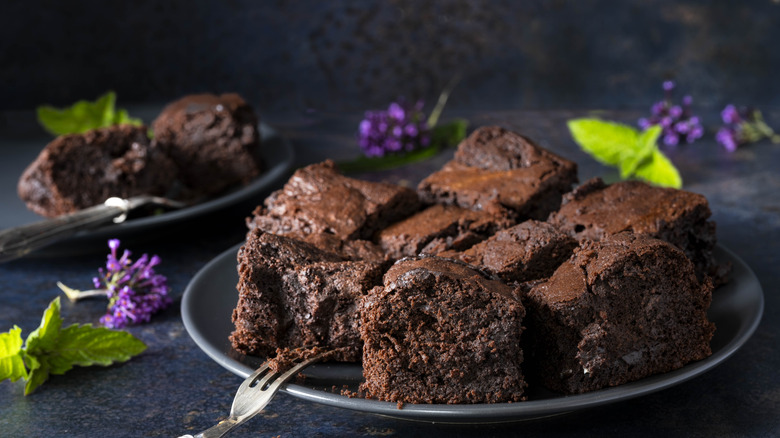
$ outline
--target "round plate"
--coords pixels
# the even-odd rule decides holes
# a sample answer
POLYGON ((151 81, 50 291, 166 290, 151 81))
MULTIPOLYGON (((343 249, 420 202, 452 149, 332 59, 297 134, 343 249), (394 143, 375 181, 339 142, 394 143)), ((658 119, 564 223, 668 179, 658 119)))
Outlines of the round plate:
MULTIPOLYGON (((124 223, 108 225, 94 230, 84 231, 33 253, 33 255, 57 255, 61 253, 71 253, 80 248, 92 246, 97 241, 103 249, 108 238, 120 238, 137 235, 179 222, 193 219, 255 199, 260 200, 286 176, 294 161, 294 154, 292 146, 288 140, 278 134, 272 127, 261 123, 259 129, 263 146, 260 153, 266 167, 263 173, 251 183, 227 192, 218 197, 182 209, 151 216, 129 219, 124 223)), ((40 145, 21 143, 9 145, 10 151, 4 151, 4 160, 0 161, 0 203, 4 208, 3 215, 0 215, 0 229, 14 227, 45 219, 28 210, 16 194, 16 184, 24 169, 34 160, 41 149, 40 145)))
MULTIPOLYGON (((543 391, 529 394, 529 400, 517 403, 444 405, 418 404, 406 404, 400 410, 396 403, 345 397, 327 388, 346 386, 354 390, 362 379, 361 368, 358 364, 317 364, 306 369, 305 386, 289 383, 284 390, 295 397, 328 405, 411 420, 445 423, 483 423, 527 420, 555 415, 637 397, 667 388, 699 375, 721 363, 747 341, 759 323, 764 307, 763 292, 756 276, 744 262, 724 247, 718 246, 714 252, 719 262, 732 262, 733 270, 730 282, 714 291, 712 304, 708 316, 716 325, 717 329, 711 343, 713 354, 706 359, 692 363, 672 372, 656 375, 615 387, 578 395, 565 396, 543 391)), ((223 367, 242 377, 246 377, 263 362, 262 358, 243 355, 232 349, 228 337, 232 330, 231 313, 237 302, 237 245, 217 257, 204 267, 192 280, 185 291, 182 302, 182 317, 186 330, 201 349, 223 367)))

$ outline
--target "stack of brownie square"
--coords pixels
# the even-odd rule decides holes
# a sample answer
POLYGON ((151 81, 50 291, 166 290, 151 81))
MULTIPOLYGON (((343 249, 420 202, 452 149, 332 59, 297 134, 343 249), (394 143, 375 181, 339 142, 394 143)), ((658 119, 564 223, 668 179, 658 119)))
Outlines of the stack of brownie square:
POLYGON ((714 326, 706 318, 714 282, 725 282, 725 272, 712 257, 716 231, 704 196, 627 181, 608 186, 596 179, 571 190, 577 179, 576 164, 544 149, 519 134, 497 127, 480 127, 459 145, 453 159, 421 182, 416 191, 406 187, 358 180, 341 175, 330 160, 299 169, 282 189, 270 195, 246 222, 250 230, 238 256, 239 298, 233 314, 235 329, 230 338, 235 349, 247 355, 273 356, 278 349, 317 347, 337 349, 336 360, 362 362, 365 380, 360 390, 364 397, 403 403, 488 403, 524 401, 527 386, 540 385, 567 394, 589 391, 672 370, 709 355, 714 326), (537 370, 539 379, 526 381, 527 369, 537 370))

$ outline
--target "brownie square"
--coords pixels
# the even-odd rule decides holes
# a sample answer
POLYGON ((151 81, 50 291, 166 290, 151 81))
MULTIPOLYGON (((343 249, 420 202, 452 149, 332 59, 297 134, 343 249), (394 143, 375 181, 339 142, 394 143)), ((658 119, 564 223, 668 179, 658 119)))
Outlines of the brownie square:
POLYGON ((523 353, 519 345, 525 308, 513 295, 512 289, 501 282, 488 279, 462 263, 433 257, 402 259, 384 275, 384 286, 375 288, 360 303, 360 333, 364 342, 363 365, 365 381, 360 387, 367 397, 402 403, 498 403, 524 400, 525 383, 522 371, 523 353))
POLYGON ((446 250, 464 250, 494 234, 498 230, 511 226, 512 222, 506 217, 486 212, 468 210, 458 206, 437 204, 427 208, 380 231, 377 239, 379 244, 391 259, 397 259, 407 256, 415 256, 421 254, 434 255, 446 250))
POLYGON ((159 150, 150 143, 145 126, 134 126, 126 124, 91 130, 84 133, 59 136, 47 145, 24 172, 18 183, 18 194, 30 210, 43 216, 52 217, 70 213, 102 203, 110 197, 126 198, 139 195, 154 195, 165 196, 173 184, 177 174, 176 165, 159 150))
POLYGON ((711 213, 707 199, 702 195, 682 190, 657 187, 638 181, 624 181, 608 185, 597 177, 588 181, 565 196, 561 208, 549 216, 548 222, 579 240, 599 240, 611 234, 628 231, 664 240, 677 246, 692 260, 699 276, 710 275, 716 285, 726 282, 729 266, 719 266, 714 258, 713 251, 716 241, 716 224, 709 220, 711 213))
POLYGON ((300 237, 312 234, 323 233, 331 234, 342 240, 371 239, 375 232, 398 220, 415 212, 419 207, 419 200, 414 190, 392 184, 363 181, 341 175, 331 160, 298 169, 283 188, 271 194, 253 213, 253 217, 246 221, 249 228, 256 228, 279 235, 291 234, 300 237))
POLYGON ((179 178, 187 191, 187 195, 194 198, 216 194, 232 186, 248 183, 258 176, 262 168, 262 162, 259 156, 260 140, 257 116, 251 106, 235 93, 218 95, 210 94, 189 95, 167 105, 153 123, 154 142, 179 165, 179 178))
POLYGON ((478 129, 460 144, 453 160, 445 164, 443 168, 424 179, 417 187, 424 202, 451 204, 474 210, 506 209, 518 221, 528 219, 545 219, 549 213, 559 207, 562 194, 568 192, 577 180, 577 169, 576 164, 545 150, 523 136, 496 126, 489 126, 478 129))
POLYGON ((533 353, 529 361, 535 365, 545 385, 553 390, 568 394, 581 393, 636 380, 654 374, 677 369, 690 362, 706 358, 711 354, 710 343, 715 327, 706 317, 711 301, 712 285, 708 277, 700 283, 690 260, 678 248, 666 242, 643 235, 625 232, 606 237, 599 242, 585 241, 568 261, 561 265, 547 281, 534 287, 526 297, 528 334, 533 353))
POLYGON ((358 317, 356 306, 359 298, 381 282, 385 267, 381 262, 345 261, 337 254, 326 252, 311 245, 288 237, 269 234, 257 229, 252 231, 238 253, 239 300, 231 318, 236 328, 230 337, 233 347, 244 354, 272 356, 278 348, 321 347, 341 349, 334 359, 342 361, 359 361, 362 343, 357 329, 358 317))
POLYGON ((498 231, 495 235, 465 251, 450 255, 479 268, 509 283, 521 283, 549 277, 561 264, 567 260, 578 245, 576 240, 547 223, 534 220, 529 220, 504 230, 498 231))
POLYGON ((388 259, 387 255, 383 249, 376 243, 363 239, 343 240, 333 234, 322 232, 310 234, 306 234, 298 232, 293 232, 284 235, 286 236, 309 243, 320 249, 337 254, 346 260, 384 261, 388 259))

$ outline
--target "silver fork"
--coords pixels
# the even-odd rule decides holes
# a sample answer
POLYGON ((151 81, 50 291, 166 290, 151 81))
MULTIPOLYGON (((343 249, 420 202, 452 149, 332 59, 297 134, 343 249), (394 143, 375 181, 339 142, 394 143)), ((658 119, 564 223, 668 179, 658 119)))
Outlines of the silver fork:
POLYGON ((266 362, 246 379, 242 383, 237 391, 232 404, 230 415, 227 419, 221 421, 214 426, 195 435, 183 435, 178 438, 217 438, 221 437, 261 412, 281 388, 284 383, 306 367, 328 356, 332 352, 328 351, 296 363, 293 367, 283 373, 272 372, 270 365, 271 361, 266 362))
POLYGON ((126 219, 129 212, 140 207, 148 205, 158 205, 178 209, 186 207, 186 203, 166 198, 153 196, 139 196, 126 199, 111 197, 102 204, 78 211, 74 213, 0 231, 0 263, 20 257, 35 249, 72 235, 82 230, 92 229, 110 223, 121 223, 126 219))

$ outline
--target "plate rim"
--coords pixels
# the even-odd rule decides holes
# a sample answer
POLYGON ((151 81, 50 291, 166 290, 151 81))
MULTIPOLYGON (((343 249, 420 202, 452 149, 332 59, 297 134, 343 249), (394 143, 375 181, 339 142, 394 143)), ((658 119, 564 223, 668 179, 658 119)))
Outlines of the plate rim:
MULTIPOLYGON (((763 290, 754 272, 745 262, 729 249, 717 243, 716 257, 728 259, 733 265, 731 287, 738 287, 734 283, 738 273, 744 288, 753 290, 751 303, 755 302, 750 315, 742 320, 733 337, 706 359, 690 363, 679 369, 613 387, 575 395, 563 395, 553 398, 512 403, 480 404, 404 404, 400 410, 397 403, 359 398, 353 398, 293 383, 288 384, 281 390, 297 398, 339 408, 415 421, 464 424, 512 422, 543 418, 639 397, 666 389, 696 377, 712 369, 732 356, 755 332, 763 316, 765 301, 763 290)), ((234 260, 242 242, 224 251, 201 268, 188 285, 182 297, 181 312, 185 329, 199 348, 222 367, 243 378, 253 372, 251 367, 212 345, 202 333, 190 310, 195 304, 196 286, 229 258, 234 260)))

